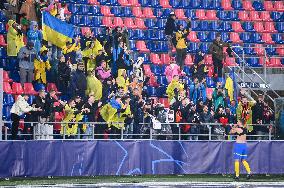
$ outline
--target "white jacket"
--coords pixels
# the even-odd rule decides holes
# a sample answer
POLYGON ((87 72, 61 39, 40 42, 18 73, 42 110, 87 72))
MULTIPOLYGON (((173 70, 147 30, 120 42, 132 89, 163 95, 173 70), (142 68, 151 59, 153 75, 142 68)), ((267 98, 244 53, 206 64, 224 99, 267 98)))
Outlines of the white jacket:
POLYGON ((13 113, 19 116, 23 115, 23 114, 31 111, 35 111, 36 109, 30 106, 24 98, 20 94, 20 97, 19 95, 16 101, 13 105, 11 109, 11 113, 13 113))

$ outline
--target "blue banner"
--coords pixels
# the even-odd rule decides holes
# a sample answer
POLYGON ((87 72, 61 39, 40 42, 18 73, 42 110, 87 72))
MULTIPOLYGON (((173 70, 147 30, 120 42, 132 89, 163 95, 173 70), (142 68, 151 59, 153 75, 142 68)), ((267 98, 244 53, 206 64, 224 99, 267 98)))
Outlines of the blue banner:
MULTIPOLYGON (((233 142, 211 141, 126 141, 25 141, 9 141, 5 142, 0 142, 0 178, 20 176, 35 177, 58 176, 84 176, 107 175, 160 174, 224 174, 233 173, 233 155, 232 157, 233 142)), ((267 141, 259 142, 248 142, 249 159, 253 174, 284 174, 284 142, 276 141, 267 141)))

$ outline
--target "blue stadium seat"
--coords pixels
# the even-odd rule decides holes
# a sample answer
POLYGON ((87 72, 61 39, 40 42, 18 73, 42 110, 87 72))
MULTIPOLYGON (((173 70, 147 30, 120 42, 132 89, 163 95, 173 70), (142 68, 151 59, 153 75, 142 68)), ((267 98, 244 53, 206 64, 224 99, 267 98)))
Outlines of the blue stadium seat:
POLYGON ((124 16, 124 13, 122 11, 120 6, 115 6, 111 8, 111 13, 115 15, 116 16, 120 17, 124 16))
POLYGON ((217 13, 217 17, 221 20, 229 20, 228 16, 226 15, 229 14, 225 11, 218 11, 217 13))
POLYGON ((132 40, 137 38, 136 33, 135 31, 137 30, 128 30, 128 36, 130 40, 132 40))
POLYGON ((209 30, 218 31, 220 31, 221 30, 219 25, 218 21, 212 21, 209 25, 209 30))
MULTIPOLYGON (((35 91, 37 91, 37 92, 41 90, 45 90, 45 88, 44 84, 40 83, 36 83, 34 86, 35 91)), ((13 78, 13 80, 14 80, 14 79, 13 78)))
POLYGON ((188 47, 188 52, 191 53, 196 53, 198 49, 198 44, 196 43, 190 43, 188 47))
POLYGON ((206 77, 206 84, 208 88, 215 88, 216 86, 215 81, 214 83, 213 78, 209 77, 206 77))
POLYGON ((272 55, 277 55, 275 47, 272 45, 267 45, 265 49, 267 54, 271 56, 272 55))
POLYGON ((139 56, 144 58, 144 63, 150 63, 150 61, 151 63, 150 58, 148 53, 140 53, 139 56))
POLYGON ((253 22, 244 22, 242 25, 243 29, 246 31, 251 32, 256 31, 254 29, 253 22))
POLYGON ((236 10, 243 10, 242 3, 242 1, 240 0, 233 0, 232 3, 232 7, 236 10))
POLYGON ((189 18, 191 18, 191 20, 198 19, 196 17, 195 10, 187 9, 185 12, 185 16, 189 18))
POLYGON ((3 97, 3 105, 6 106, 12 106, 13 105, 15 101, 14 102, 14 98, 12 94, 5 94, 4 92, 3 97))
POLYGON ((101 27, 102 26, 102 22, 101 17, 96 16, 92 18, 90 26, 91 25, 93 27, 101 27))
POLYGON ((200 8, 201 7, 203 9, 211 9, 211 2, 208 0, 201 0, 200 8))
POLYGON ((151 0, 149 5, 148 6, 155 8, 162 8, 160 4, 159 0, 151 0))
POLYGON ((282 58, 281 63, 283 66, 284 64, 284 58, 282 58))
POLYGON ((216 37, 216 34, 218 33, 214 32, 209 32, 207 36, 207 40, 208 42, 212 42, 216 37))
POLYGON ((246 61, 247 64, 252 67, 261 67, 261 65, 259 63, 259 58, 253 57, 249 57, 251 58, 247 58, 246 61))
POLYGON ((72 3, 68 5, 68 10, 73 14, 78 14, 79 12, 79 10, 80 6, 76 4, 72 4, 72 3))
POLYGON ((105 4, 109 1, 107 0, 99 0, 97 1, 101 4, 99 5, 107 5, 105 4))
POLYGON ((9 70, 8 63, 7 64, 7 59, 3 58, 3 60, 1 57, 0 62, 0 68, 2 68, 7 71, 9 70))
POLYGON ((82 26, 91 26, 92 23, 90 17, 86 15, 83 15, 81 18, 80 23, 77 25, 82 26))
POLYGON ((260 34, 258 33, 252 33, 251 36, 251 41, 254 43, 264 43, 262 40, 262 38, 260 34))
POLYGON ((156 34, 158 40, 162 41, 166 41, 167 39, 166 40, 165 32, 162 30, 158 30, 156 34))
POLYGON ((255 53, 253 46, 254 48, 254 44, 244 44, 244 53, 248 55, 256 55, 256 51, 255 53))
POLYGON ((212 0, 211 5, 212 9, 217 10, 222 10, 221 1, 219 0, 212 0))
POLYGON ((164 97, 166 95, 166 91, 167 87, 165 86, 161 86, 157 88, 157 96, 160 97, 164 97))
POLYGON ((202 8, 201 5, 200 1, 192 0, 194 1, 190 1, 190 7, 194 9, 197 9, 202 8))
POLYGON ((8 64, 7 65, 9 70, 19 70, 19 63, 17 59, 18 58, 9 58, 8 60, 8 64))
POLYGON ((252 3, 253 8, 257 11, 263 11, 264 9, 263 3, 259 1, 253 1, 253 5, 252 3))
POLYGON ((203 31, 204 31, 208 30, 209 26, 208 22, 206 21, 201 21, 199 24, 199 29, 203 31))
MULTIPOLYGON (((162 18, 168 18, 170 13, 173 11, 170 9, 164 9, 161 15, 159 16, 162 18)), ((161 11, 163 9, 157 9, 161 11)))
POLYGON ((187 26, 187 22, 184 20, 178 20, 177 23, 177 25, 183 25, 185 28, 187 26))
POLYGON ((11 70, 9 75, 11 79, 15 82, 20 82, 20 76, 18 71, 16 70, 11 70))
POLYGON ((156 77, 157 79, 157 83, 161 85, 168 85, 168 82, 166 76, 158 76, 156 77))
POLYGON ((154 20, 155 19, 146 19, 145 21, 145 25, 148 29, 152 29, 155 28, 156 24, 154 20))
MULTIPOLYGON (((145 34, 144 36, 144 31, 139 29, 134 31, 135 33, 135 38, 133 39, 137 39, 142 40, 146 39, 145 34)), ((153 31, 152 29, 151 31, 153 31)))
POLYGON ((163 73, 161 67, 162 66, 156 65, 151 65, 151 69, 152 73, 158 76, 158 75, 162 75, 163 73))
POLYGON ((0 56, 2 59, 7 58, 7 53, 6 48, 2 47, 0 47, 0 56))
POLYGON ((90 14, 90 10, 89 12, 90 6, 83 4, 85 5, 80 5, 78 14, 82 14, 85 15, 90 14))
POLYGON ((132 13, 131 7, 122 7, 122 10, 121 10, 125 17, 134 17, 132 13))
POLYGON ((6 34, 7 33, 5 23, 4 22, 0 22, 0 34, 6 34))
POLYGON ((284 22, 278 22, 280 23, 276 23, 276 29, 279 31, 277 32, 284 33, 284 22))
POLYGON ((70 19, 71 24, 75 25, 79 25, 80 21, 80 17, 77 15, 72 15, 70 19))
POLYGON ((183 70, 184 72, 187 76, 191 76, 191 68, 187 66, 185 66, 183 70))
POLYGON ((107 0, 106 4, 104 5, 115 6, 119 6, 119 4, 117 0, 107 0))
POLYGON ((142 5, 140 6, 146 7, 150 4, 148 0, 139 0, 139 3, 142 5))
POLYGON ((272 37, 273 41, 278 44, 284 44, 284 38, 281 37, 283 36, 279 33, 275 33, 277 34, 273 34, 272 37))
POLYGON ((34 95, 30 95, 28 101, 28 102, 31 106, 33 102, 35 98, 35 96, 34 95))
POLYGON ((190 1, 188 0, 180 0, 180 4, 179 7, 185 9, 191 8, 190 7, 190 1))
POLYGON ((197 37, 198 35, 198 39, 202 42, 206 42, 207 40, 207 33, 203 31, 204 32, 198 32, 197 37))
POLYGON ((158 19, 156 25, 159 29, 165 29, 165 25, 167 20, 165 19, 158 19))
POLYGON ((225 21, 221 23, 220 27, 222 31, 226 31, 229 32, 233 31, 232 28, 232 26, 230 22, 226 21, 225 21))
POLYGON ((284 15, 283 17, 284 14, 281 12, 271 12, 271 18, 275 21, 284 21, 284 15))
POLYGON ((197 31, 200 30, 199 25, 197 21, 191 21, 191 27, 193 31, 197 31))
POLYGON ((9 121, 11 117, 11 112, 10 114, 11 108, 11 106, 4 106, 2 111, 3 115, 3 118, 2 116, 3 120, 9 121))
POLYGON ((155 48, 154 52, 168 52, 168 46, 167 42, 158 42, 156 46, 156 50, 155 48))
POLYGON ((129 40, 130 49, 133 51, 138 51, 137 47, 136 49, 136 44, 134 40, 129 40))
POLYGON ((173 8, 180 8, 180 1, 178 0, 170 0, 169 3, 173 8))
POLYGON ((103 34, 102 29, 101 27, 94 27, 93 29, 92 27, 92 31, 96 37, 97 36, 99 36, 102 32, 103 34))
POLYGON ((209 53, 209 48, 210 44, 208 43, 201 43, 199 47, 200 50, 204 53, 209 53))
POLYGON ((100 9, 98 6, 91 6, 89 10, 90 14, 98 16, 102 16, 100 9))
POLYGON ((222 41, 226 42, 230 42, 230 37, 228 33, 227 32, 223 32, 222 31, 221 36, 222 41))
POLYGON ((239 21, 238 12, 236 11, 229 11, 227 15, 227 18, 232 21, 239 21))
POLYGON ((145 33, 145 38, 149 40, 157 40, 156 31, 157 30, 148 29, 150 30, 146 30, 145 33))
POLYGON ((233 51, 237 53, 238 54, 242 54, 243 52, 242 48, 241 50, 241 46, 242 45, 238 44, 233 45, 236 47, 232 49, 234 50, 233 51))

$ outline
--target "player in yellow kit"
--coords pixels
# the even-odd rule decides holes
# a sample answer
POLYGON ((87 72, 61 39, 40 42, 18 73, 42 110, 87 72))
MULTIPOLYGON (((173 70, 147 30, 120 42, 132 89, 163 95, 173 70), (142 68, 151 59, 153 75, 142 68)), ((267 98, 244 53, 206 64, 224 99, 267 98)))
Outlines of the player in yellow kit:
POLYGON ((234 157, 235 163, 234 161, 235 169, 235 179, 238 180, 239 180, 240 170, 240 161, 242 162, 248 174, 247 175, 247 179, 250 179, 251 177, 251 170, 249 165, 246 159, 247 159, 247 143, 246 139, 247 129, 244 120, 239 120, 236 126, 232 127, 230 134, 235 134, 237 135, 236 142, 234 145, 234 157))

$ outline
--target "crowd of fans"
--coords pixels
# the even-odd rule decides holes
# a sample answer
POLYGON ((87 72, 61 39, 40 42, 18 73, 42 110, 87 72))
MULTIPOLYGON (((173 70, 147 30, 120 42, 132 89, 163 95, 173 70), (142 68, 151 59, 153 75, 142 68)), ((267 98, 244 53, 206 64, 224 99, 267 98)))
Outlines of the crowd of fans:
MULTIPOLYGON (((166 91, 169 103, 169 109, 159 102, 157 98, 148 95, 147 90, 150 81, 154 76, 146 73, 143 67, 143 57, 134 58, 133 53, 130 49, 127 29, 118 27, 114 29, 109 28, 104 32, 95 37, 89 28, 85 30, 62 48, 53 45, 43 40, 40 21, 42 11, 49 11, 52 15, 65 22, 69 22, 70 14, 67 8, 66 4, 53 1, 40 0, 39 2, 28 0, 24 2, 15 0, 9 2, 13 7, 17 18, 8 22, 7 45, 7 52, 10 59, 17 59, 21 83, 31 82, 44 84, 55 83, 59 91, 52 89, 48 91, 41 89, 30 105, 28 101, 29 95, 19 95, 11 110, 12 130, 12 139, 18 139, 18 130, 20 118, 25 113, 25 122, 39 122, 35 125, 25 124, 24 134, 35 129, 38 139, 44 139, 61 138, 63 134, 68 138, 91 138, 92 126, 94 127, 95 138, 118 138, 122 128, 128 138, 149 138, 150 128, 154 128, 155 133, 160 134, 157 139, 178 139, 179 130, 183 134, 182 139, 208 139, 208 136, 199 136, 195 134, 208 134, 210 127, 216 139, 223 139, 230 129, 230 124, 234 124, 240 119, 245 119, 247 124, 270 124, 274 117, 268 106, 264 101, 264 96, 260 95, 257 101, 248 101, 246 93, 241 92, 238 98, 234 97, 232 90, 232 79, 225 83, 218 82, 212 94, 206 92, 206 78, 208 69, 204 61, 204 55, 201 51, 195 54, 194 64, 191 68, 193 73, 190 85, 184 79, 186 75, 183 71, 187 45, 186 38, 190 30, 190 19, 186 28, 181 25, 176 26, 174 14, 170 14, 166 27, 168 42, 170 48, 169 54, 173 57, 165 72, 169 84, 166 91), (172 47, 176 47, 176 59, 172 53, 172 47), (209 126, 210 123, 219 123, 220 125, 209 126), (58 136, 52 136, 55 132, 58 136)), ((222 41, 219 35, 209 49, 213 57, 215 78, 222 76, 223 47, 230 46, 222 41)), ((250 126, 251 134, 268 135, 270 126, 250 126)), ((30 139, 26 135, 24 139, 30 139)))

